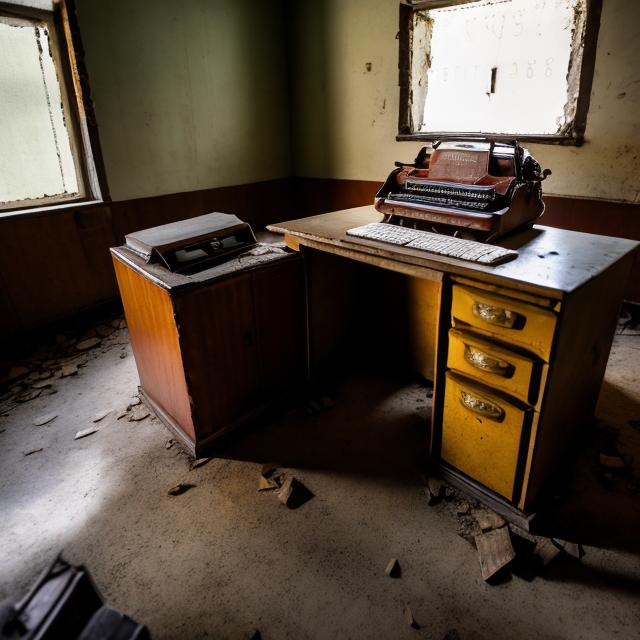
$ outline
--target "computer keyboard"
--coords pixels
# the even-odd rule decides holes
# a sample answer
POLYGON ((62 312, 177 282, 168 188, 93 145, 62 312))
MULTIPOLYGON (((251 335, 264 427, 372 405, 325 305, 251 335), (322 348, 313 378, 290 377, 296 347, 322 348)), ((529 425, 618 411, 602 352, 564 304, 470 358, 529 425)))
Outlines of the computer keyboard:
POLYGON ((347 230, 347 235, 359 238, 378 241, 445 256, 486 265, 495 265, 518 257, 518 252, 497 246, 435 233, 403 227, 397 225, 385 223, 371 223, 347 230))

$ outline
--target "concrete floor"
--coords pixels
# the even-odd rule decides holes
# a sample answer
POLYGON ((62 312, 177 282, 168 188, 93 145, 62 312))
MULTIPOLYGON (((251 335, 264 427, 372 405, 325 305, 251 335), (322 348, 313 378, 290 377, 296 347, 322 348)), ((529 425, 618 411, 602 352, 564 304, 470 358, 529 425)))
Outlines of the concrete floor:
MULTIPOLYGON (((461 639, 637 639, 640 627, 640 501, 626 478, 599 478, 591 442, 586 442, 568 473, 567 498, 556 503, 546 522, 548 533, 584 543, 586 554, 581 561, 562 555, 532 580, 516 577, 492 587, 481 580, 475 548, 461 536, 454 502, 428 507, 416 464, 429 408, 425 389, 410 381, 355 374, 334 393, 335 408, 312 416, 299 408, 236 435, 209 463, 190 472, 188 459, 176 447, 164 448, 169 435, 155 418, 133 423, 116 417, 136 394, 138 379, 124 328, 106 339, 76 376, 54 380, 55 392, 19 405, 0 419, 0 598, 24 590, 60 548, 70 561, 87 565, 108 603, 148 625, 154 639, 247 638, 258 628, 265 640, 291 638, 366 639, 421 638, 440 640, 453 628, 461 639), (316 495, 296 511, 285 508, 272 493, 257 493, 260 462, 280 461, 316 495), (92 417, 101 410, 111 410, 94 435, 74 441, 75 432, 92 425, 92 417), (383 573, 389 558, 398 557, 403 575, 394 580, 383 573), (178 497, 167 496, 167 489, 180 481, 197 485, 178 497), (36 416, 53 412, 59 416, 46 426, 32 426, 36 416), (402 615, 409 604, 421 629, 410 629, 402 615), (24 452, 42 447, 43 451, 24 457, 24 452)), ((640 432, 627 423, 640 417, 640 336, 625 333, 615 340, 597 416, 608 424, 622 452, 640 461, 640 432)))

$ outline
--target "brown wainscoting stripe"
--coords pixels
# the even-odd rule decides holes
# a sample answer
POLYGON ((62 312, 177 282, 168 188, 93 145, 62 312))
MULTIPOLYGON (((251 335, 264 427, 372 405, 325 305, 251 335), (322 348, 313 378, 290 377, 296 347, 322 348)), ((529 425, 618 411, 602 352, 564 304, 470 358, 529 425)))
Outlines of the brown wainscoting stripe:
MULTIPOLYGON (((109 247, 122 244, 124 235, 132 231, 182 219, 217 210, 237 215, 258 230, 270 223, 369 204, 382 183, 376 181, 346 180, 295 177, 240 185, 93 205, 21 217, 17 216, 0 218, 0 235, 6 239, 0 256, 0 341, 18 333, 87 309, 117 297, 117 289, 108 251, 109 247)), ((633 204, 546 195, 546 211, 541 223, 551 226, 640 240, 640 207, 633 204)), ((635 262, 626 292, 626 299, 640 302, 640 254, 635 262)))

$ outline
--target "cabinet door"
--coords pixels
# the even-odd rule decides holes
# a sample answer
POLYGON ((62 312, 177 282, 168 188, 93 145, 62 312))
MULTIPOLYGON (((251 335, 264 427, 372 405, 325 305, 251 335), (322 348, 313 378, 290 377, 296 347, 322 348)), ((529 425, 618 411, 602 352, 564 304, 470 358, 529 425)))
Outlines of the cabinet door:
POLYGON ((252 282, 250 273, 244 273, 225 279, 216 281, 207 286, 184 292, 177 297, 175 304, 178 328, 185 366, 185 371, 195 418, 197 440, 201 439, 231 425, 256 408, 260 401, 257 349, 255 332, 252 282))

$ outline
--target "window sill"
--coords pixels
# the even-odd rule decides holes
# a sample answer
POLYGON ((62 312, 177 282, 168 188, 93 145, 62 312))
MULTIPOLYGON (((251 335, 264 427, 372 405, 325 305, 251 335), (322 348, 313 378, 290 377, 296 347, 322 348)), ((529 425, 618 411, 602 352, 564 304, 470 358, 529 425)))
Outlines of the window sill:
POLYGON ((106 204, 106 200, 97 199, 92 200, 82 200, 54 205, 45 205, 38 207, 33 207, 22 209, 8 210, 4 211, 0 210, 0 220, 12 217, 32 217, 53 214, 71 209, 83 209, 106 204))
POLYGON ((542 135, 495 134, 483 133, 427 132, 419 133, 398 133, 396 137, 396 141, 432 141, 442 139, 467 140, 514 140, 538 143, 543 144, 551 144, 569 146, 581 146, 584 141, 583 136, 575 136, 558 134, 542 135))

